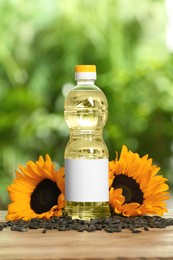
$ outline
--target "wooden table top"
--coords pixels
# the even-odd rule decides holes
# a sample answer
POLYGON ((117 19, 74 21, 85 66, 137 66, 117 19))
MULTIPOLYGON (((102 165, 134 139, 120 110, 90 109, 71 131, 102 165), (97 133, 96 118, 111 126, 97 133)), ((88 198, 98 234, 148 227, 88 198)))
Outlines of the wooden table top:
MULTIPOLYGON (((20 232, 12 231, 8 228, 4 228, 0 233, 0 259, 16 260, 19 259, 37 260, 44 259, 42 260, 67 259, 93 259, 153 259, 173 259, 173 225, 162 229, 157 229, 155 228, 135 234, 128 230, 124 230, 119 233, 109 233, 102 231, 98 231, 90 233, 88 232, 66 231, 48 230, 44 235, 40 229, 36 230, 30 230, 27 232, 20 232)), ((173 209, 164 217, 169 217, 173 218, 173 209)), ((0 212, 0 221, 4 220, 5 212, 0 212)))

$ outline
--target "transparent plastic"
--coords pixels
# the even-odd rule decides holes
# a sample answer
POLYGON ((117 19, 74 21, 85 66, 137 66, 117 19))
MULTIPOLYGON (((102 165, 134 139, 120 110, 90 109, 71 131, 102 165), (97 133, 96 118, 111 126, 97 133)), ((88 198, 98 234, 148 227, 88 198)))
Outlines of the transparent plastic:
MULTIPOLYGON (((108 114, 107 106, 107 100, 104 94, 98 87, 94 85, 94 80, 78 80, 77 86, 72 89, 68 95, 65 100, 64 108, 65 108, 64 114, 65 120, 70 130, 70 139, 66 147, 64 155, 65 159, 86 159, 84 160, 93 159, 107 159, 108 163, 108 150, 106 145, 104 142, 102 134, 103 133, 103 129, 106 123, 108 114)), ((94 218, 102 217, 106 217, 110 215, 109 207, 109 203, 108 199, 105 201, 80 201, 80 198, 79 201, 72 201, 66 200, 65 213, 75 218, 89 219, 94 218)), ((108 186, 108 174, 107 172, 107 179, 106 181, 108 186)), ((99 189, 99 182, 97 186, 99 189)), ((88 193, 90 189, 88 186, 88 193)), ((109 191, 107 186, 107 192, 109 191)))

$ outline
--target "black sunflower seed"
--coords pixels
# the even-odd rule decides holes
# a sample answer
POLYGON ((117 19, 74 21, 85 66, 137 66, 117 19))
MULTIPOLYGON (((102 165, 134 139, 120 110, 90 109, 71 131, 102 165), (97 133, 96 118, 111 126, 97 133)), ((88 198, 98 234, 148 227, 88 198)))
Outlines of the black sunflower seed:
POLYGON ((110 227, 105 227, 104 230, 109 233, 113 233, 114 232, 112 228, 110 227))
POLYGON ((42 233, 46 233, 47 231, 47 229, 45 227, 42 231, 42 233))
POLYGON ((97 224, 95 225, 96 229, 97 230, 102 230, 103 226, 102 224, 97 224))
POLYGON ((38 229, 40 226, 39 227, 38 223, 30 223, 29 228, 32 229, 38 229))
POLYGON ((136 229, 132 229, 132 233, 141 233, 141 230, 136 229))
POLYGON ((29 229, 21 226, 13 225, 12 225, 11 228, 12 231, 27 232, 28 230, 29 229))
POLYGON ((66 227, 64 226, 62 226, 57 229, 60 231, 66 231, 66 227))
POLYGON ((140 233, 142 230, 149 231, 149 228, 164 228, 168 226, 173 225, 173 218, 165 218, 154 216, 125 217, 123 216, 113 215, 108 218, 98 219, 91 219, 90 221, 86 220, 77 219, 73 219, 69 216, 53 217, 48 220, 44 219, 34 218, 29 221, 20 220, 14 221, 0 222, 0 231, 4 229, 9 227, 13 231, 25 232, 29 229, 37 229, 41 228, 43 233, 47 233, 47 230, 55 229, 59 231, 75 230, 79 232, 83 232, 85 231, 89 232, 93 232, 97 230, 104 230, 109 233, 121 232, 124 228, 125 229, 131 230, 132 233, 140 233))
POLYGON ((0 231, 4 230, 3 229, 3 225, 0 225, 0 231))
POLYGON ((143 227, 145 231, 149 231, 149 227, 146 225, 143 226, 143 227))
POLYGON ((95 225, 92 224, 88 226, 87 231, 89 232, 93 232, 97 230, 95 229, 97 229, 95 225))
POLYGON ((83 232, 84 230, 82 227, 78 227, 77 230, 79 232, 83 232))

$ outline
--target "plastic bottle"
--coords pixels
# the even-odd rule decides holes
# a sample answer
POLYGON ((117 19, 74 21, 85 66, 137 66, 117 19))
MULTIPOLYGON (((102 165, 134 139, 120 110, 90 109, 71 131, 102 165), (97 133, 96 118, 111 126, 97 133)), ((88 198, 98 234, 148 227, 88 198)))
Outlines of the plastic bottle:
POLYGON ((65 194, 66 200, 65 213, 75 218, 88 219, 102 217, 106 217, 110 215, 109 206, 108 168, 108 150, 103 140, 102 133, 107 120, 108 112, 107 107, 107 100, 103 92, 96 86, 94 84, 96 77, 96 65, 77 65, 75 68, 75 78, 77 81, 77 85, 67 95, 64 106, 65 110, 64 112, 65 120, 70 130, 70 139, 65 149, 65 194))

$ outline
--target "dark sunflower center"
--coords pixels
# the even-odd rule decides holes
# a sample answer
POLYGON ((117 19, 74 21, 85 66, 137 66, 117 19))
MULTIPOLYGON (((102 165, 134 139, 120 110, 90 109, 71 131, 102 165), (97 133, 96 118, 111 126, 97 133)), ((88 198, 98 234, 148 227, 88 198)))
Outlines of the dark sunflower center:
POLYGON ((57 184, 49 179, 45 179, 39 183, 34 190, 31 195, 30 205, 32 210, 36 213, 39 214, 49 211, 54 205, 57 205, 57 201, 58 197, 61 193, 61 192, 57 186, 57 184))
POLYGON ((120 175, 115 176, 112 186, 115 189, 122 188, 122 193, 125 198, 125 202, 123 203, 129 203, 133 202, 141 204, 143 203, 143 193, 140 188, 138 183, 132 177, 128 177, 128 176, 124 174, 120 174, 120 175))

